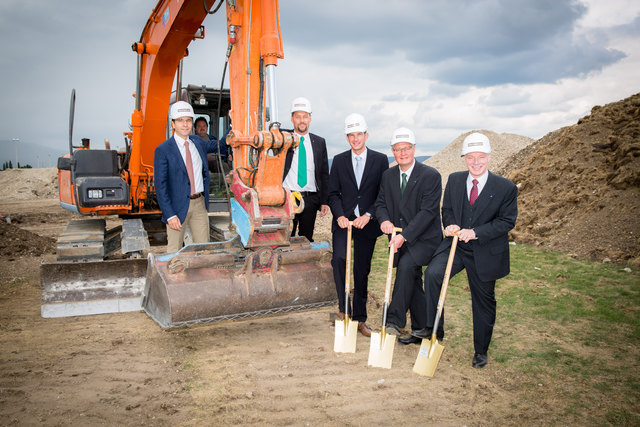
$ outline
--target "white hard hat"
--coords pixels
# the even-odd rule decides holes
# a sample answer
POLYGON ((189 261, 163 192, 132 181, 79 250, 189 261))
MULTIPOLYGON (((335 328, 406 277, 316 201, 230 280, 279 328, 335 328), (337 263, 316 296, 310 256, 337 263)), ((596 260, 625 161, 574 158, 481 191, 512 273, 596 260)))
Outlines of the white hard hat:
POLYGON ((401 127, 394 131, 390 142, 391 146, 396 145, 394 144, 399 143, 406 142, 415 145, 415 135, 410 129, 401 127))
POLYGON ((174 120, 183 117, 189 117, 194 118, 194 111, 191 105, 184 101, 178 101, 172 104, 170 108, 170 112, 169 116, 171 120, 174 120))
POLYGON ((348 115, 345 119, 345 134, 357 132, 367 132, 367 124, 363 116, 357 113, 353 113, 348 115))
POLYGON ((298 97, 292 101, 291 112, 292 114, 297 111, 301 111, 306 112, 310 114, 312 113, 311 104, 309 100, 303 97, 298 97))
POLYGON ((475 132, 468 135, 464 140, 462 144, 461 156, 464 156, 469 153, 475 152, 479 152, 488 154, 491 153, 491 149, 490 142, 487 136, 479 132, 475 132))

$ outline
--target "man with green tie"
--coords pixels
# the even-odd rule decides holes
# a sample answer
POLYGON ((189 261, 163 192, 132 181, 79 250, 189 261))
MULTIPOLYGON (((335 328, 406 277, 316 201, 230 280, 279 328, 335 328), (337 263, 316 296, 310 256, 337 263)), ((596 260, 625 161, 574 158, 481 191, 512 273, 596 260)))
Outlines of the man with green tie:
MULTIPOLYGON (((391 146, 397 165, 384 172, 375 206, 376 215, 383 233, 391 235, 394 227, 402 228, 402 232, 394 236, 393 243, 397 251, 394 263, 397 267, 392 299, 388 312, 386 331, 391 334, 400 335, 400 329, 405 327, 407 310, 411 311, 411 329, 415 332, 425 330, 427 323, 425 294, 422 284, 422 267, 426 265, 443 238, 440 218, 441 176, 436 169, 415 161, 415 137, 413 132, 406 128, 397 128, 391 139, 391 146)), ((411 335, 398 339, 401 344, 419 343, 421 339, 411 335)))
POLYGON ((299 137, 300 142, 297 148, 288 152, 285 161, 283 187, 292 191, 299 191, 303 198, 305 207, 303 211, 294 217, 292 235, 304 236, 312 243, 317 212, 320 211, 320 217, 324 216, 329 211, 328 200, 328 188, 329 172, 328 159, 325 139, 309 132, 312 111, 310 101, 302 96, 293 100, 291 110, 291 121, 294 127, 293 131, 299 137))

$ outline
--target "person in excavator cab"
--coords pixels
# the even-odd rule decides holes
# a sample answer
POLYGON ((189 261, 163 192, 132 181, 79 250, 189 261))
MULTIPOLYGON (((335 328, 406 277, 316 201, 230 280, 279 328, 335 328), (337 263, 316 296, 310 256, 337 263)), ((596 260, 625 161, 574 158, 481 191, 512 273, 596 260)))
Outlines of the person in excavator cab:
POLYGON ((208 153, 217 153, 217 141, 205 140, 197 135, 192 134, 194 114, 192 106, 184 101, 179 101, 171 105, 169 115, 174 135, 155 148, 154 159, 155 188, 162 215, 162 220, 167 226, 167 253, 177 252, 182 247, 186 224, 190 229, 194 243, 209 243, 209 222, 207 212, 209 201, 208 191, 210 178, 206 161, 208 153))
MULTIPOLYGON (((196 135, 206 141, 217 141, 215 136, 208 134, 208 123, 205 117, 201 116, 194 121, 194 130, 196 135)), ((226 137, 231 128, 229 128, 218 142, 221 160, 224 174, 226 174, 230 171, 229 158, 229 151, 226 142, 226 137)), ((217 158, 218 152, 217 149, 215 153, 209 153, 207 156, 207 161, 209 169, 214 172, 219 172, 219 166, 217 158)))

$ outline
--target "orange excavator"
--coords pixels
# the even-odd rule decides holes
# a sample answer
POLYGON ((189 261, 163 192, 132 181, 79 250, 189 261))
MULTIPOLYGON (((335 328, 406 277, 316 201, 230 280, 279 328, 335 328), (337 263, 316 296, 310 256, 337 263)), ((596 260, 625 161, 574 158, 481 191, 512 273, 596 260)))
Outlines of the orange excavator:
MULTIPOLYGON (((58 160, 60 205, 85 217, 70 222, 58 240, 56 262, 41 264, 42 300, 42 317, 56 317, 138 310, 142 308, 164 328, 316 307, 335 303, 330 262, 331 253, 327 242, 313 243, 302 237, 291 237, 293 215, 303 209, 300 195, 284 189, 282 183, 286 152, 300 143, 293 133, 280 130, 277 105, 276 66, 283 53, 277 0, 160 0, 151 14, 138 41, 131 46, 138 58, 135 106, 131 119, 131 130, 125 133, 126 150, 93 149, 88 139, 74 147, 72 136, 75 96, 72 91, 70 115, 69 153, 58 160), (224 63, 229 69, 228 107, 222 109, 225 90, 218 90, 217 112, 211 115, 211 124, 229 117, 233 128, 226 136, 226 142, 232 151, 233 167, 224 180, 232 195, 229 199, 231 222, 228 240, 205 244, 188 244, 177 253, 159 255, 150 250, 149 241, 163 232, 159 207, 155 196, 153 159, 155 148, 169 136, 168 113, 170 103, 179 99, 194 103, 194 98, 181 83, 183 62, 191 42, 204 36, 203 22, 207 15, 218 11, 224 3, 226 7, 228 46, 224 63), (107 230, 105 217, 112 223, 115 215, 123 224, 107 230)), ((207 101, 203 92, 197 99, 207 101)))

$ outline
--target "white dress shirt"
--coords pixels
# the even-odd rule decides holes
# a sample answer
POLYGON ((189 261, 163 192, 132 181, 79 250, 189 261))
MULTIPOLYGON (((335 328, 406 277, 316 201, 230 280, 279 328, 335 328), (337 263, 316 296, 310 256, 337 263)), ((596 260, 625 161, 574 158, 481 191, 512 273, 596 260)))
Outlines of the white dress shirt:
MULTIPOLYGON (((195 193, 204 193, 204 186, 202 170, 203 163, 198 150, 193 142, 189 140, 186 141, 189 143, 189 148, 191 156, 193 169, 193 173, 195 182, 195 193)), ((176 134, 173 135, 186 167, 186 151, 184 146, 185 140, 176 134)))
POLYGON ((303 142, 305 147, 307 168, 307 184, 302 189, 298 184, 298 166, 299 146, 293 152, 292 163, 289 171, 283 182, 283 187, 292 191, 317 192, 317 187, 315 179, 315 167, 313 151, 309 132, 305 135, 300 135, 296 133, 299 137, 305 137, 303 142))
MULTIPOLYGON (((352 151, 351 150, 351 154, 352 166, 354 171, 354 175, 355 175, 357 168, 356 170, 357 162, 357 157, 360 157, 362 163, 361 164, 362 170, 363 176, 362 174, 361 180, 364 176, 364 172, 366 161, 367 155, 367 151, 366 146, 364 150, 361 154, 357 155, 352 151)), ((361 215, 359 210, 359 206, 357 204, 354 210, 355 217, 359 217, 361 215)), ((357 182, 357 174, 356 176, 356 184, 357 182)))
POLYGON ((470 196, 470 193, 473 186, 473 179, 477 179, 478 183, 477 185, 478 189, 478 198, 481 193, 488 179, 488 171, 484 171, 486 172, 481 176, 477 178, 473 178, 470 173, 466 181, 467 193, 467 197, 469 200, 470 196))

